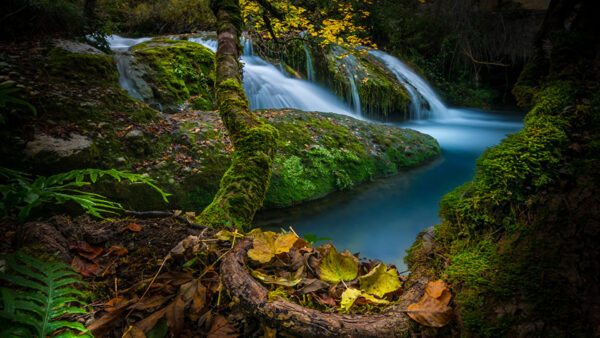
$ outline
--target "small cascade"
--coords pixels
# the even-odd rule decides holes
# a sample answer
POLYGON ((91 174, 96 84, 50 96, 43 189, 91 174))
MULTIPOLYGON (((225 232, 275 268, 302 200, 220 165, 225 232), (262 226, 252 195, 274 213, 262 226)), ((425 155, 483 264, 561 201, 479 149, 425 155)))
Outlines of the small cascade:
POLYGON ((351 89, 351 102, 355 113, 360 116, 362 115, 360 96, 359 97, 358 87, 356 83, 356 76, 353 71, 351 67, 346 67, 349 75, 349 81, 351 89))
MULTIPOLYGON (((303 40, 303 45, 306 57, 306 68, 307 80, 311 82, 315 82, 315 73, 312 62, 311 56, 308 49, 306 39, 303 40)), ((304 38, 306 34, 303 31, 302 36, 304 38)))
POLYGON ((151 38, 140 38, 136 39, 126 38, 116 35, 112 35, 107 38, 110 47, 115 53, 115 59, 120 77, 119 78, 119 83, 120 87, 127 91, 130 96, 139 101, 144 101, 144 97, 140 93, 134 80, 134 71, 131 66, 131 56, 129 52, 130 48, 133 46, 146 41, 151 40, 151 38))
MULTIPOLYGON (((347 115, 354 116, 351 109, 329 91, 311 82, 290 77, 276 67, 254 53, 251 39, 241 38, 244 50, 241 60, 244 65, 243 72, 243 88, 249 100, 251 109, 282 108, 293 108, 308 111, 332 112, 347 115)), ((216 52, 217 41, 203 38, 191 38, 188 40, 199 43, 216 52)))
POLYGON ((450 112, 433 89, 424 79, 398 59, 382 51, 376 50, 368 51, 378 59, 382 61, 386 66, 406 88, 411 99, 411 119, 415 120, 419 120, 431 118, 442 118, 447 117, 450 112))

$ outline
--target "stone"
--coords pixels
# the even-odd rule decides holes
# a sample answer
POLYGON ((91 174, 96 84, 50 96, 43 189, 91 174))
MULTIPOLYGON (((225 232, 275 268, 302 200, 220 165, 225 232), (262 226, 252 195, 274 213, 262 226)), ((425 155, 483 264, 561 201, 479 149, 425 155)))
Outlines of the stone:
POLYGON ((94 47, 88 44, 83 43, 69 40, 58 39, 54 41, 54 46, 68 51, 74 53, 79 53, 99 55, 105 54, 105 53, 94 47))
POLYGON ((56 138, 45 134, 37 134, 33 140, 27 143, 25 153, 28 157, 32 157, 43 151, 51 152, 62 158, 71 156, 91 146, 93 142, 85 136, 78 134, 71 134, 69 139, 56 138))
POLYGON ((143 132, 139 130, 134 129, 130 131, 124 136, 127 138, 140 138, 144 136, 144 134, 143 132))

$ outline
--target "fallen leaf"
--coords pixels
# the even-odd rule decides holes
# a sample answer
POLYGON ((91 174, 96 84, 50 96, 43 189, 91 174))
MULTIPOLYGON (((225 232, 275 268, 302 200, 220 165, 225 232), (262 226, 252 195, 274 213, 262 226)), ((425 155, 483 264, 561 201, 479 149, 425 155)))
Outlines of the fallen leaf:
POLYGON ((231 323, 222 315, 216 315, 213 319, 210 329, 206 338, 236 337, 239 337, 235 329, 231 323))
POLYGON ((347 312, 358 298, 361 297, 365 299, 369 302, 374 304, 381 305, 389 304, 389 301, 382 299, 375 298, 375 297, 358 289, 348 288, 343 293, 341 299, 341 309, 347 312))
POLYGON ((190 309, 192 313, 199 313, 204 307, 206 303, 206 298, 207 288, 203 285, 200 283, 198 283, 197 287, 193 295, 192 304, 190 309))
POLYGON ((301 283, 302 287, 296 292, 299 294, 305 294, 319 291, 328 289, 332 286, 331 285, 319 279, 304 279, 301 283))
POLYGON ((122 338, 146 338, 146 335, 143 330, 135 326, 129 326, 125 331, 123 335, 122 334, 122 338))
POLYGON ((123 247, 117 246, 112 246, 107 250, 107 254, 112 254, 116 256, 123 256, 127 254, 128 253, 128 249, 123 247))
POLYGON ((322 304, 327 305, 333 306, 333 307, 337 306, 337 304, 335 300, 327 295, 320 296, 315 294, 313 294, 314 298, 319 302, 322 304))
POLYGON ((215 234, 215 237, 220 240, 228 241, 232 241, 235 238, 240 238, 244 237, 244 235, 240 233, 236 232, 232 232, 225 230, 221 230, 215 234))
POLYGON ((143 330, 146 333, 155 327, 156 323, 165 315, 166 311, 166 307, 165 307, 153 313, 139 322, 136 323, 136 326, 143 330))
POLYGON ((386 264, 378 264, 375 268, 365 275, 358 278, 360 285, 360 290, 367 292, 367 293, 381 297, 388 293, 396 290, 402 286, 402 284, 399 279, 395 268, 391 268, 388 272, 386 264))
POLYGON ((109 312, 94 321, 87 327, 95 337, 103 337, 108 335, 108 332, 114 328, 115 322, 122 319, 122 314, 133 300, 129 300, 119 305, 119 306, 115 311, 109 312))
POLYGON ((253 248, 248 251, 248 257, 261 263, 268 263, 275 255, 288 252, 290 249, 299 238, 293 233, 277 234, 268 230, 267 232, 257 232, 253 233, 253 248))
POLYGON ((141 226, 137 224, 132 222, 133 223, 129 223, 127 226, 122 228, 121 231, 128 230, 135 232, 138 232, 142 230, 142 228, 141 226))
POLYGON ((185 308, 185 303, 180 295, 178 295, 173 302, 169 304, 166 308, 165 317, 168 325, 171 330, 172 334, 176 337, 180 334, 183 329, 185 308))
POLYGON ((425 294, 418 303, 410 304, 407 309, 408 316, 422 325, 433 327, 442 327, 449 323, 452 318, 453 314, 452 308, 449 307, 448 304, 451 298, 451 293, 449 287, 441 280, 428 283, 425 289, 425 294))
POLYGON ((103 249, 99 247, 94 247, 84 241, 78 241, 74 243, 76 244, 69 245, 69 249, 77 251, 77 253, 83 257, 87 258, 91 260, 95 258, 103 252, 103 249))
POLYGON ((91 263, 87 262, 77 256, 75 256, 71 264, 79 273, 85 277, 90 277, 95 276, 95 274, 100 268, 99 264, 91 263))
POLYGON ((277 276, 273 276, 267 275, 258 271, 250 269, 251 275, 255 278, 266 284, 272 284, 284 286, 288 287, 292 287, 296 285, 301 282, 301 279, 288 279, 281 277, 277 276))
POLYGON ((332 245, 327 253, 319 264, 319 278, 327 282, 335 284, 343 281, 347 281, 355 279, 358 273, 358 264, 355 257, 351 255, 343 254, 338 253, 334 246, 332 245))
POLYGON ((114 298, 113 298, 105 303, 103 305, 107 307, 113 307, 117 305, 118 304, 123 301, 124 297, 122 296, 118 296, 114 298))

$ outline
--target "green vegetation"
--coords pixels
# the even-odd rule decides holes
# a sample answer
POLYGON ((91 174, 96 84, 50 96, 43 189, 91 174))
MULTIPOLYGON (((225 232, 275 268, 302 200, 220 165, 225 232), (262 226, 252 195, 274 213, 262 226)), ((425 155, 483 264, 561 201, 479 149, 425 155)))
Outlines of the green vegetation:
POLYGON ((178 0, 174 1, 166 0, 140 1, 132 0, 99 0, 97 14, 100 20, 104 22, 107 27, 123 34, 138 36, 144 36, 157 34, 184 33, 213 30, 216 21, 209 7, 209 0, 178 0))
POLYGON ((562 193, 558 187, 565 187, 569 193, 578 194, 597 184, 597 180, 587 176, 598 163, 597 155, 591 153, 598 143, 598 135, 578 136, 585 130, 597 130, 599 126, 597 101, 587 105, 571 106, 577 96, 593 94, 575 90, 571 82, 552 82, 534 96, 534 108, 526 116, 524 130, 509 136, 498 146, 487 150, 477 162, 477 173, 474 179, 442 198, 440 216, 445 220, 435 228, 436 257, 425 259, 430 253, 423 249, 422 239, 416 242, 409 252, 407 262, 411 270, 444 277, 460 292, 455 301, 458 306, 460 321, 466 332, 478 336, 503 336, 519 330, 519 323, 543 320, 548 326, 535 329, 545 333, 585 335, 590 333, 584 318, 571 312, 578 302, 587 302, 572 294, 564 294, 571 288, 560 285, 564 272, 564 259, 566 253, 579 254, 581 248, 558 247, 559 240, 554 234, 565 232, 576 219, 586 219, 593 210, 568 211, 568 202, 561 202, 562 193), (572 152, 573 144, 582 144, 578 151, 572 152), (452 263, 446 268, 441 257, 452 263))
POLYGON ((0 176, 7 183, 0 185, 0 192, 2 196, 0 203, 0 210, 5 217, 15 215, 17 220, 22 223, 28 218, 32 209, 46 203, 62 204, 68 201, 72 201, 78 204, 88 213, 94 216, 102 218, 102 213, 117 214, 116 210, 123 210, 122 206, 118 203, 110 201, 105 197, 88 191, 79 190, 79 188, 91 185, 104 176, 109 176, 118 181, 123 179, 133 182, 141 182, 151 187, 159 193, 166 203, 168 194, 164 192, 155 185, 153 180, 142 175, 120 171, 115 169, 107 170, 90 169, 80 170, 75 170, 47 177, 39 176, 34 180, 30 178, 28 174, 0 167, 0 176))
MULTIPOLYGON (((0 293, 2 297, 2 308, 0 312, 1 336, 40 337, 54 336, 54 332, 58 330, 70 329, 79 333, 87 333, 82 337, 90 337, 89 331, 79 322, 60 320, 60 317, 66 314, 83 314, 89 312, 83 306, 87 305, 76 297, 84 297, 82 292, 71 287, 75 283, 83 284, 71 267, 59 262, 44 262, 21 253, 3 255, 6 262, 6 271, 0 274, 1 279, 11 284, 13 288, 0 287, 0 293), (73 306, 74 303, 81 306, 73 306)), ((64 337, 78 337, 71 331, 65 331, 57 336, 64 337)))
POLYGON ((214 53, 197 43, 180 40, 157 38, 132 47, 135 59, 134 66, 145 70, 142 78, 150 84, 155 99, 162 104, 168 106, 179 104, 193 97, 193 105, 199 109, 206 110, 214 110, 214 53))
MULTIPOLYGON (((284 137, 279 140, 279 151, 276 157, 271 185, 265 200, 265 206, 285 206, 320 197, 333 191, 348 189, 357 184, 378 177, 396 174, 403 168, 413 166, 433 157, 439 153, 439 146, 435 140, 415 131, 365 123, 351 118, 333 114, 320 114, 292 111, 288 111, 284 119, 273 123, 284 137)), ((263 115, 271 116, 270 111, 264 111, 263 115)))

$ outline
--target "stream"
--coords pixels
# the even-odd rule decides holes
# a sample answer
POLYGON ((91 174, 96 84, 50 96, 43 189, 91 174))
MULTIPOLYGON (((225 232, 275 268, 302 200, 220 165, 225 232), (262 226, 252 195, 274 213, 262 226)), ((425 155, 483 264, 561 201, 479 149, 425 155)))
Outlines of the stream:
MULTIPOLYGON (((299 235, 316 234, 320 237, 330 237, 337 248, 341 250, 347 249, 354 253, 360 252, 361 256, 377 259, 396 265, 400 271, 407 270, 403 260, 406 251, 413 243, 418 233, 440 221, 437 214, 442 196, 472 178, 476 160, 486 148, 496 145, 507 134, 516 132, 523 127, 523 114, 515 112, 492 112, 473 109, 447 107, 428 84, 417 74, 397 59, 381 51, 370 51, 372 55, 382 61, 407 89, 413 103, 410 109, 411 120, 396 125, 417 130, 435 137, 441 146, 442 152, 438 158, 419 167, 407 170, 397 175, 360 185, 352 190, 334 193, 324 198, 290 208, 260 211, 255 218, 255 224, 265 229, 293 228, 299 235)), ((244 65, 244 88, 250 101, 250 108, 282 108, 287 107, 310 111, 334 112, 364 119, 357 111, 332 94, 329 90, 309 81, 290 78, 278 68, 252 53, 251 43, 246 42, 245 54, 242 58, 244 65)), ((114 35, 109 41, 113 49, 121 51, 144 40, 123 39, 114 35)), ((190 39, 216 51, 216 40, 190 39)), ((127 73, 119 69, 122 77, 121 82, 125 89, 127 73)), ((308 57, 307 68, 312 70, 312 63, 308 57)))

